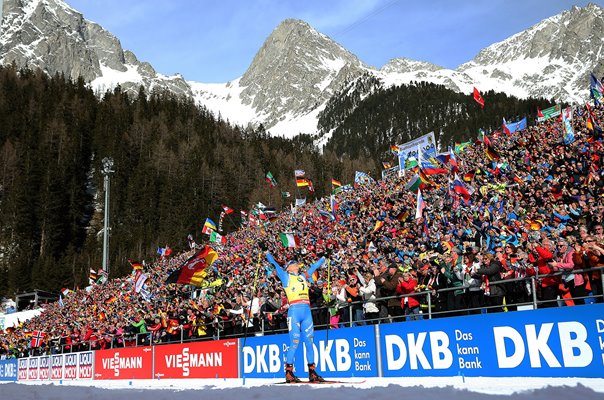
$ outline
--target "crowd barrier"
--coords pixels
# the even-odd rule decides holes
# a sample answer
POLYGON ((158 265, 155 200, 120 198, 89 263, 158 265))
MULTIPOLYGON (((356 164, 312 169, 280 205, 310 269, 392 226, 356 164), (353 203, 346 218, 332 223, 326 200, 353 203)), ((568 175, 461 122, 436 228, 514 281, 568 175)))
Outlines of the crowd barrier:
MULTIPOLYGON (((554 308, 507 313, 498 313, 345 328, 315 332, 314 344, 317 367, 323 376, 329 378, 360 377, 467 376, 506 377, 569 377, 600 378, 604 376, 604 303, 587 306, 554 308)), ((289 341, 288 334, 116 349, 7 360, 0 361, 0 380, 8 381, 21 380, 38 381, 47 380, 217 378, 282 378, 289 341)), ((302 377, 307 370, 308 358, 301 343, 294 367, 302 377)))

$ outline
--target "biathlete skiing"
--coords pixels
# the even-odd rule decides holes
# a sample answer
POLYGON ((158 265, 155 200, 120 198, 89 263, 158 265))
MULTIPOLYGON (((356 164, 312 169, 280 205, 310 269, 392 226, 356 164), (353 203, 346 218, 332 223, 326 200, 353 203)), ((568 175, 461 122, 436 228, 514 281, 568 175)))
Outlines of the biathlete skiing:
MULTIPOLYGON (((289 306, 287 321, 290 340, 290 344, 286 359, 285 373, 286 383, 296 383, 302 381, 294 374, 293 365, 297 349, 302 338, 306 351, 309 371, 308 376, 309 382, 326 382, 316 371, 314 350, 313 346, 314 328, 309 298, 309 284, 307 279, 313 282, 312 274, 325 263, 325 256, 321 258, 310 266, 304 274, 300 274, 300 268, 302 264, 294 260, 289 262, 285 269, 277 263, 271 254, 267 251, 266 258, 275 268, 287 296, 289 306)), ((260 246, 262 250, 267 250, 263 242, 260 246)))

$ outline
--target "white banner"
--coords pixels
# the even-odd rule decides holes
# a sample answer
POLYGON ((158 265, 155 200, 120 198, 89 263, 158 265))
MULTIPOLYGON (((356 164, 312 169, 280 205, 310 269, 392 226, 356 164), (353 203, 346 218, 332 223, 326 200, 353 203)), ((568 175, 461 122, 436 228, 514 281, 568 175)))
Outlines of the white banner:
POLYGON ((405 143, 401 145, 396 145, 399 149, 398 157, 399 159, 399 168, 403 171, 405 160, 411 157, 418 158, 417 150, 418 146, 419 146, 423 155, 429 154, 436 155, 436 144, 434 135, 434 131, 424 135, 405 143))

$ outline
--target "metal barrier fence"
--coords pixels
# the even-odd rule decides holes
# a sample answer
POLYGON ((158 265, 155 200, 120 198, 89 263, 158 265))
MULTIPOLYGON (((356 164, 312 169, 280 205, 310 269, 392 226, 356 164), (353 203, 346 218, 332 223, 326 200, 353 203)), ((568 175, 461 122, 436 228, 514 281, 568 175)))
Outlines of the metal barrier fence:
MULTIPOLYGON (((185 329, 179 328, 180 332, 178 336, 171 335, 165 340, 155 341, 153 332, 133 334, 107 335, 100 339, 60 345, 49 345, 43 353, 33 352, 30 356, 100 350, 99 343, 105 341, 104 349, 169 344, 243 337, 251 335, 260 336, 287 332, 287 327, 267 327, 267 320, 266 315, 254 317, 257 321, 257 329, 248 330, 252 322, 239 317, 219 322, 204 323, 203 325, 192 325, 192 330, 202 326, 211 328, 213 335, 185 338, 185 329), (227 334, 223 324, 241 324, 234 327, 235 332, 227 334)), ((468 307, 452 310, 443 310, 435 311, 432 296, 443 294, 447 295, 451 292, 472 289, 469 285, 439 289, 434 291, 430 290, 408 294, 377 298, 371 301, 376 303, 384 303, 391 299, 396 299, 402 302, 402 298, 425 296, 426 302, 421 304, 418 314, 405 314, 398 316, 387 315, 372 319, 357 320, 353 318, 355 309, 362 306, 366 301, 358 302, 351 302, 346 305, 349 318, 345 321, 336 323, 338 328, 350 327, 358 325, 379 324, 409 320, 422 320, 457 315, 463 315, 485 313, 491 311, 504 312, 504 307, 511 308, 524 308, 537 309, 544 303, 552 303, 552 300, 539 300, 537 294, 539 283, 542 278, 560 276, 569 272, 559 272, 552 274, 501 280, 493 282, 490 285, 506 285, 516 282, 530 285, 530 301, 510 304, 483 306, 474 308, 468 307)), ((590 299, 604 301, 604 280, 600 279, 601 289, 599 294, 573 298, 569 297, 563 300, 557 298, 558 305, 567 300, 583 300, 590 299)), ((310 308, 315 312, 327 312, 328 320, 327 324, 315 324, 315 330, 335 328, 329 319, 331 306, 310 308)), ((574 274, 578 273, 601 272, 603 268, 593 268, 581 270, 572 270, 574 274)), ((51 341, 61 341, 63 338, 51 338, 51 341)))

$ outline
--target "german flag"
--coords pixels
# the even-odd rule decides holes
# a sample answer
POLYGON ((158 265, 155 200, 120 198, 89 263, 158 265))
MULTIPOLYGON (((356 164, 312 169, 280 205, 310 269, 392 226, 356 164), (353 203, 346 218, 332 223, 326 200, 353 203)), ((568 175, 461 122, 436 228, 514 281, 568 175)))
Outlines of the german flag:
POLYGON ((132 260, 128 260, 134 271, 135 270, 142 270, 143 268, 143 266, 141 262, 136 261, 132 260))
POLYGON ((472 182, 472 179, 473 181, 475 175, 475 171, 471 171, 465 174, 464 173, 463 180, 466 182, 472 182))
POLYGON ((206 269, 214 263, 218 258, 218 254, 210 247, 206 245, 203 249, 198 252, 182 264, 180 268, 171 273, 165 283, 170 283, 187 284, 197 286, 201 286, 207 274, 206 269))
POLYGON ((117 301, 119 299, 115 296, 111 296, 111 297, 105 300, 105 304, 111 304, 117 301))
POLYGON ((332 179, 332 186, 335 187, 341 187, 342 185, 342 183, 341 182, 334 179, 332 179))
POLYGON ((485 149, 485 153, 487 157, 491 161, 500 159, 500 157, 499 153, 495 151, 492 147, 487 145, 485 149))
POLYGON ((309 181, 306 179, 296 179, 296 185, 299 187, 309 186, 309 181))

